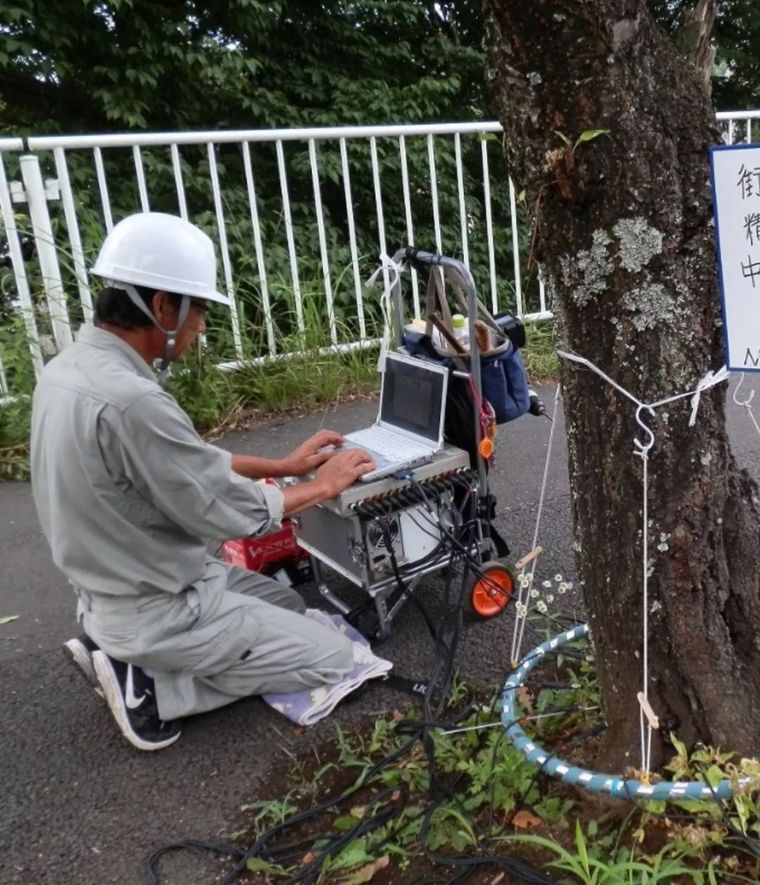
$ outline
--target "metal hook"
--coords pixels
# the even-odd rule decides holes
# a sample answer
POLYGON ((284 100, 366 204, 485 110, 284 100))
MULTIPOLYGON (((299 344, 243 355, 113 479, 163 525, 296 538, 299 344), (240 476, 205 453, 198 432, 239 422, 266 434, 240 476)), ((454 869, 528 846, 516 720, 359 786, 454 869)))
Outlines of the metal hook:
POLYGON ((653 408, 646 404, 642 403, 638 406, 635 417, 638 425, 644 430, 648 437, 647 443, 642 443, 638 438, 634 438, 634 443, 636 447, 636 454, 646 458, 649 451, 653 446, 655 442, 655 436, 652 430, 643 422, 641 414, 644 409, 654 418, 655 412, 653 408))
POLYGON ((738 384, 733 392, 732 397, 735 404, 749 408, 755 393, 754 389, 751 391, 748 398, 744 401, 740 401, 737 396, 745 377, 745 373, 741 372, 738 384))

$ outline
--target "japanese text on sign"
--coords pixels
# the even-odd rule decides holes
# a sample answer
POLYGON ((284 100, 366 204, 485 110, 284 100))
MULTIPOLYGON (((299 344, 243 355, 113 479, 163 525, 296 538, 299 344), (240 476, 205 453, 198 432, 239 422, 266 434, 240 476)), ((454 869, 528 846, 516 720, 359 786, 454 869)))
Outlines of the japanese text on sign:
POLYGON ((717 147, 710 150, 717 247, 720 269, 720 284, 723 310, 726 365, 730 369, 745 371, 760 371, 760 145, 745 144, 726 147, 717 147))

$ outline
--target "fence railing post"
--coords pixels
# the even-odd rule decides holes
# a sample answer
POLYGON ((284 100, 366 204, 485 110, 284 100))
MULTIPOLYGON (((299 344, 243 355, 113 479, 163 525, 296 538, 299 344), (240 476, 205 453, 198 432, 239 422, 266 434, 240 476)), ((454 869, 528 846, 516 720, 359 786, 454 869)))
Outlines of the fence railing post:
POLYGON ((47 202, 45 186, 43 181, 38 157, 34 155, 23 155, 19 160, 44 288, 50 316, 52 332, 59 351, 71 343, 73 338, 69 316, 47 202))
POLYGON ((0 404, 9 394, 9 388, 1 355, 0 356, 0 404))
POLYGON ((0 153, 0 211, 14 274, 16 289, 22 313, 30 354, 36 377, 40 374, 44 366, 29 285, 24 263, 24 258, 3 160, 0 153))

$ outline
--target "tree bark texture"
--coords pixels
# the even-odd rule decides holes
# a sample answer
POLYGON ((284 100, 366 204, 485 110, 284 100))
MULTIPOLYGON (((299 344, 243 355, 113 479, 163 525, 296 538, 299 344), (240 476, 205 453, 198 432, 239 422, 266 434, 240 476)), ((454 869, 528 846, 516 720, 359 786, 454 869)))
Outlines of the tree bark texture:
MULTIPOLYGON (((642 402, 651 402, 694 389, 701 376, 723 364, 707 150, 720 139, 697 72, 652 21, 642 0, 484 0, 489 50, 488 76, 497 113, 504 127, 506 164, 525 197, 535 225, 534 256, 540 263, 557 314, 561 345, 590 359, 642 402), (610 133, 578 142, 580 134, 601 129, 610 133)), ((698 740, 754 756, 760 749, 760 620, 757 487, 736 465, 726 440, 724 385, 703 395, 695 428, 688 428, 689 399, 663 407, 647 419, 657 438, 649 460, 649 698, 664 727, 653 747, 653 761, 671 754, 668 727, 690 745, 698 740)), ((639 766, 639 711, 635 693, 642 688, 642 460, 634 454, 634 438, 647 438, 635 421, 635 406, 595 374, 574 364, 562 365, 578 569, 593 638, 608 728, 599 766, 639 766)))

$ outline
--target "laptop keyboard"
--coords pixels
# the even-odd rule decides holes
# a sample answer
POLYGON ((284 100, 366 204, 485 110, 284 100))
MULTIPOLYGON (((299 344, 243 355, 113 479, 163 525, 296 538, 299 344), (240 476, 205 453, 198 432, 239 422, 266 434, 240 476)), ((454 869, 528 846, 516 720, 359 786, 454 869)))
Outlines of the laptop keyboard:
POLYGON ((422 447, 403 437, 396 436, 379 427, 370 427, 351 434, 348 441, 355 446, 368 449, 381 454, 387 459, 394 461, 406 460, 415 456, 430 453, 430 448, 422 447))

